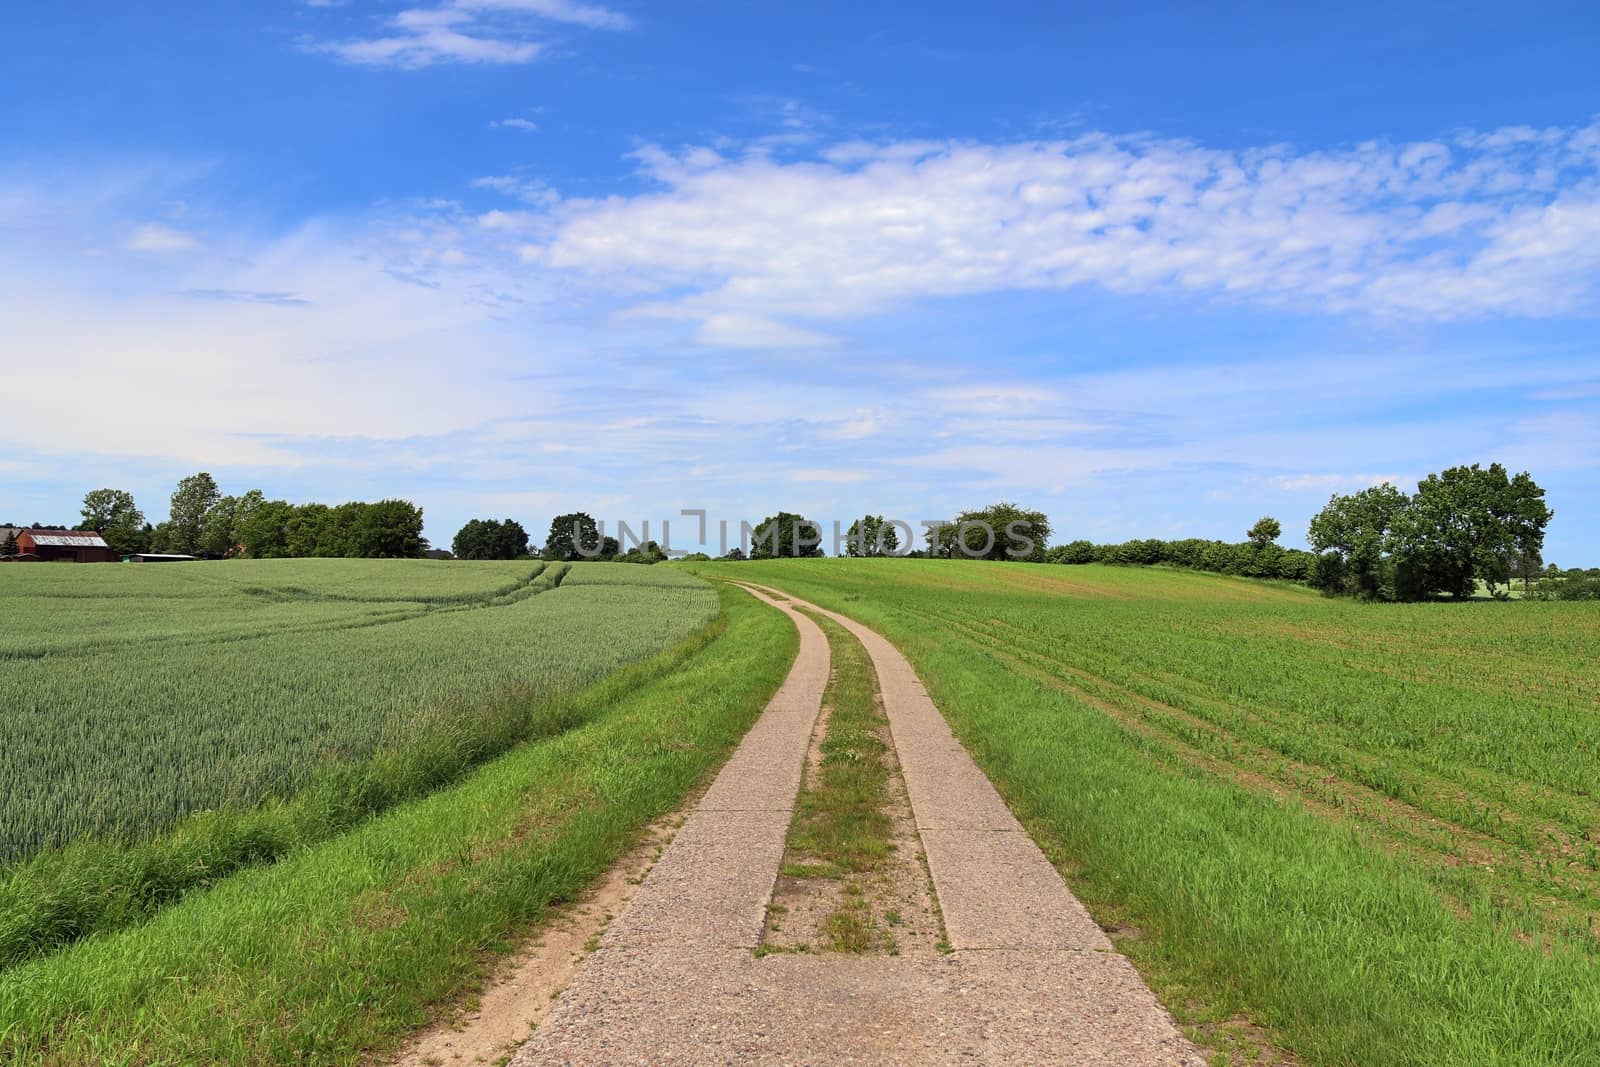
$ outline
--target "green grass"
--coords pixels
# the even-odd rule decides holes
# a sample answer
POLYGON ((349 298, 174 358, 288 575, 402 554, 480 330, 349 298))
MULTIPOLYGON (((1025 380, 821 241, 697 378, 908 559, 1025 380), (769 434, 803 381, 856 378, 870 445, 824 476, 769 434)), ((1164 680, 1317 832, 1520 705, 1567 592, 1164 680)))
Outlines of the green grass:
POLYGON ((484 711, 508 700, 525 703, 572 691, 679 641, 715 617, 717 600, 709 587, 674 569, 575 564, 338 560, 272 560, 164 565, 6 568, 0 579, 0 614, 11 621, 0 640, 0 863, 87 837, 129 844, 169 830, 193 812, 247 808, 266 798, 292 795, 331 766, 356 764, 450 734, 489 752, 498 729, 484 711))
POLYGON ((808 876, 835 878, 878 870, 889 852, 890 820, 886 810, 889 771, 884 761, 886 720, 875 700, 877 685, 871 662, 860 642, 832 620, 813 615, 828 637, 833 665, 823 701, 830 710, 816 773, 809 776, 798 798, 788 842, 792 862, 799 861, 808 876))
POLYGON ((953 727, 1099 918, 1143 932, 1122 944, 1180 1016, 1205 1025, 1241 1013, 1307 1062, 1337 1064, 1546 1064, 1594 1062, 1600 1036, 1600 723, 1593 650, 1600 647, 1600 610, 1586 604, 1492 603, 1365 605, 1287 587, 1182 571, 926 561, 781 561, 700 566, 702 573, 761 581, 852 616, 883 632, 909 657, 953 727))
POLYGON ((518 746, 451 787, 395 808, 334 839, 232 877, 165 910, 146 924, 77 944, 54 955, 0 973, 0 1063, 32 1064, 355 1063, 392 1047, 441 1005, 475 987, 513 936, 529 931, 552 904, 571 899, 635 840, 641 827, 675 807, 687 790, 725 757, 782 681, 794 654, 796 635, 786 619, 736 590, 719 592, 725 615, 716 632, 687 641, 595 684, 574 701, 581 724, 551 739, 518 746))
POLYGON ((873 918, 871 906, 859 889, 862 879, 880 871, 890 853, 891 821, 887 811, 889 770, 885 762, 887 721, 876 701, 877 683, 871 662, 860 642, 832 620, 813 615, 829 641, 833 667, 822 700, 829 713, 817 768, 809 774, 798 796, 788 838, 784 873, 791 878, 848 879, 845 894, 824 921, 825 949, 861 954, 883 947, 889 940, 873 918))

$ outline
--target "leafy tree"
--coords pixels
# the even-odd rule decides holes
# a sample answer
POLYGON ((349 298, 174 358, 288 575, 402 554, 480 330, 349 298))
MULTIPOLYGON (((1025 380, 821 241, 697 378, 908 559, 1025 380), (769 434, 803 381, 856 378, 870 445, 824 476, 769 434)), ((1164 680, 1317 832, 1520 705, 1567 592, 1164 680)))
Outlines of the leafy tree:
POLYGON ((1509 585, 1514 561, 1519 554, 1541 552, 1545 527, 1553 514, 1543 502, 1544 492, 1525 471, 1511 479, 1502 465, 1496 463, 1485 469, 1476 464, 1451 468, 1423 479, 1396 537, 1396 560, 1410 578, 1407 592, 1425 596, 1437 591, 1465 597, 1475 593, 1475 579, 1484 579, 1492 595, 1509 585))
POLYGON ((342 555, 343 551, 332 551, 332 509, 323 504, 311 503, 294 508, 289 515, 285 524, 285 556, 297 558, 342 555))
POLYGON ((420 558, 429 545, 423 535, 423 510, 410 502, 398 499, 388 499, 369 504, 341 505, 353 511, 345 546, 345 556, 368 558, 420 558))
POLYGON ((125 554, 143 551, 146 543, 143 533, 145 518, 131 494, 122 490, 106 488, 90 491, 84 498, 81 510, 82 528, 99 532, 114 551, 125 554))
POLYGON ((178 551, 171 521, 164 521, 155 525, 148 542, 149 551, 156 553, 177 553, 178 551))
POLYGON ((1299 582, 1305 582, 1310 575, 1312 564, 1316 557, 1311 553, 1297 549, 1290 549, 1284 551, 1278 562, 1278 577, 1299 582))
POLYGON ((746 555, 739 546, 735 546, 721 558, 728 561, 742 561, 746 559, 746 555))
POLYGON ((579 551, 580 546, 590 549, 604 549, 596 521, 589 514, 580 512, 561 515, 552 520, 543 553, 546 560, 571 561, 585 558, 579 551))
POLYGON ((200 553, 213 558, 224 558, 233 554, 236 543, 233 539, 234 519, 239 500, 232 496, 226 496, 219 499, 205 515, 197 548, 200 553))
POLYGON ((824 553, 821 547, 821 527, 816 523, 798 514, 781 511, 776 515, 767 517, 754 530, 749 559, 822 557, 824 553))
POLYGON ((1380 486, 1349 496, 1335 496, 1311 524, 1309 540, 1320 553, 1336 553, 1339 566, 1318 561, 1312 580, 1325 588, 1336 570, 1343 586, 1363 597, 1414 600, 1442 593, 1463 597, 1472 595, 1480 578, 1494 595, 1503 596, 1515 570, 1526 570, 1542 551, 1544 530, 1553 514, 1543 501, 1544 492, 1525 471, 1513 479, 1499 463, 1483 468, 1475 463, 1428 475, 1411 497, 1390 486, 1380 486))
POLYGON ((964 511, 950 524, 926 532, 930 555, 997 560, 1043 561, 1051 529, 1048 519, 1042 512, 1026 510, 1014 503, 1002 502, 981 509, 964 511))
POLYGON ((618 562, 650 565, 664 561, 667 557, 657 542, 649 540, 614 558, 618 562))
POLYGON ((847 554, 852 557, 877 557, 897 554, 899 544, 897 528, 881 515, 866 515, 852 523, 847 533, 847 554))
POLYGON ((1541 600, 1585 601, 1600 600, 1600 568, 1585 570, 1575 568, 1563 571, 1552 564, 1536 584, 1526 591, 1530 599, 1541 600))
POLYGON ((236 544, 244 546, 245 554, 252 558, 280 558, 290 555, 288 541, 289 524, 297 509, 284 500, 264 501, 246 509, 245 504, 250 494, 240 499, 233 528, 233 538, 236 544))
POLYGON ((1247 533, 1247 537, 1250 542, 1258 546, 1264 546, 1274 543, 1281 534, 1281 524, 1273 517, 1263 517, 1256 522, 1247 533))
POLYGON ((1074 565, 1093 563, 1096 559, 1095 547, 1090 541, 1079 539, 1064 545, 1056 546, 1048 550, 1046 554, 1047 562, 1074 565))
POLYGON ((182 478, 171 497, 169 512, 168 551, 181 554, 192 554, 198 551, 207 514, 222 497, 217 484, 209 473, 203 472, 182 478))
POLYGON ((528 553, 528 534, 520 524, 509 518, 503 521, 474 519, 465 524, 452 541, 452 551, 457 558, 467 560, 508 560, 520 558, 528 553))
POLYGON ((240 533, 243 526, 250 521, 255 511, 266 504, 264 492, 259 489, 252 489, 237 498, 233 511, 233 522, 230 534, 231 540, 235 546, 245 543, 240 533))
MULTIPOLYGON (((1336 552, 1339 559, 1338 571, 1342 582, 1353 582, 1356 594, 1370 598, 1382 595, 1385 585, 1384 556, 1390 544, 1390 535, 1397 521, 1411 505, 1408 496, 1387 482, 1350 495, 1333 495, 1328 505, 1311 520, 1308 540, 1317 553, 1336 552)), ((1326 564, 1317 573, 1325 579, 1333 571, 1326 564)))

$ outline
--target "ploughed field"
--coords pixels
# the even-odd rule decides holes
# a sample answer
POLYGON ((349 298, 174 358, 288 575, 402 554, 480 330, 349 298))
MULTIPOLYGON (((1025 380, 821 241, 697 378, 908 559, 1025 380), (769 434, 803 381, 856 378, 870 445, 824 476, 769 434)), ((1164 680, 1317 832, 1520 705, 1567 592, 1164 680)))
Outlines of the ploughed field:
POLYGON ((760 581, 857 618, 895 641, 1000 790, 1171 1007, 1222 1047, 1260 1033, 1312 1063, 1597 1063, 1600 1024, 1600 609, 1588 604, 1492 603, 1373 605, 1326 599, 1300 588, 1175 570, 906 560, 783 560, 700 566, 701 573, 760 581))
POLYGON ((327 771, 447 734, 461 746, 495 746, 495 710, 570 692, 675 643, 717 616, 717 597, 706 585, 671 569, 616 565, 347 560, 270 560, 188 564, 7 568, 0 586, 0 611, 9 621, 0 642, 0 864, 85 837, 131 841, 165 831, 196 810, 247 808, 264 798, 288 796, 327 771))

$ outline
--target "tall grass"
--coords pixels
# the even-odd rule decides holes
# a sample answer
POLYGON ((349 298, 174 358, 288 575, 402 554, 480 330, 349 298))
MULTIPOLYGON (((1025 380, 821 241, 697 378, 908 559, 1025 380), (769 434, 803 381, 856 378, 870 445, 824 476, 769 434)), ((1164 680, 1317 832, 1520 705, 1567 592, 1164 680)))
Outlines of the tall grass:
POLYGON ((857 618, 887 634, 910 659, 960 736, 1101 920, 1144 934, 1122 944, 1176 1009, 1202 1023, 1242 1013, 1307 1062, 1338 1064, 1566 1064, 1600 1062, 1600 865, 1592 830, 1600 821, 1600 722, 1591 651, 1600 645, 1600 613, 1587 605, 1495 604, 1364 606, 1238 579, 1172 572, 951 562, 788 560, 702 568, 761 581, 857 618))

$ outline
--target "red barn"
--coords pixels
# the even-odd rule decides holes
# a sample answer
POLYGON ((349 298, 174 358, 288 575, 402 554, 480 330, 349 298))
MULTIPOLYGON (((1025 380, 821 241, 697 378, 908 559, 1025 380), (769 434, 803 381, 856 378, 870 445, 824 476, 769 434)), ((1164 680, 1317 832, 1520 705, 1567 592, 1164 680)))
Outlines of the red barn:
POLYGON ((19 531, 16 535, 19 555, 23 558, 31 558, 42 561, 87 562, 120 562, 121 557, 96 532, 53 529, 31 529, 19 531))

